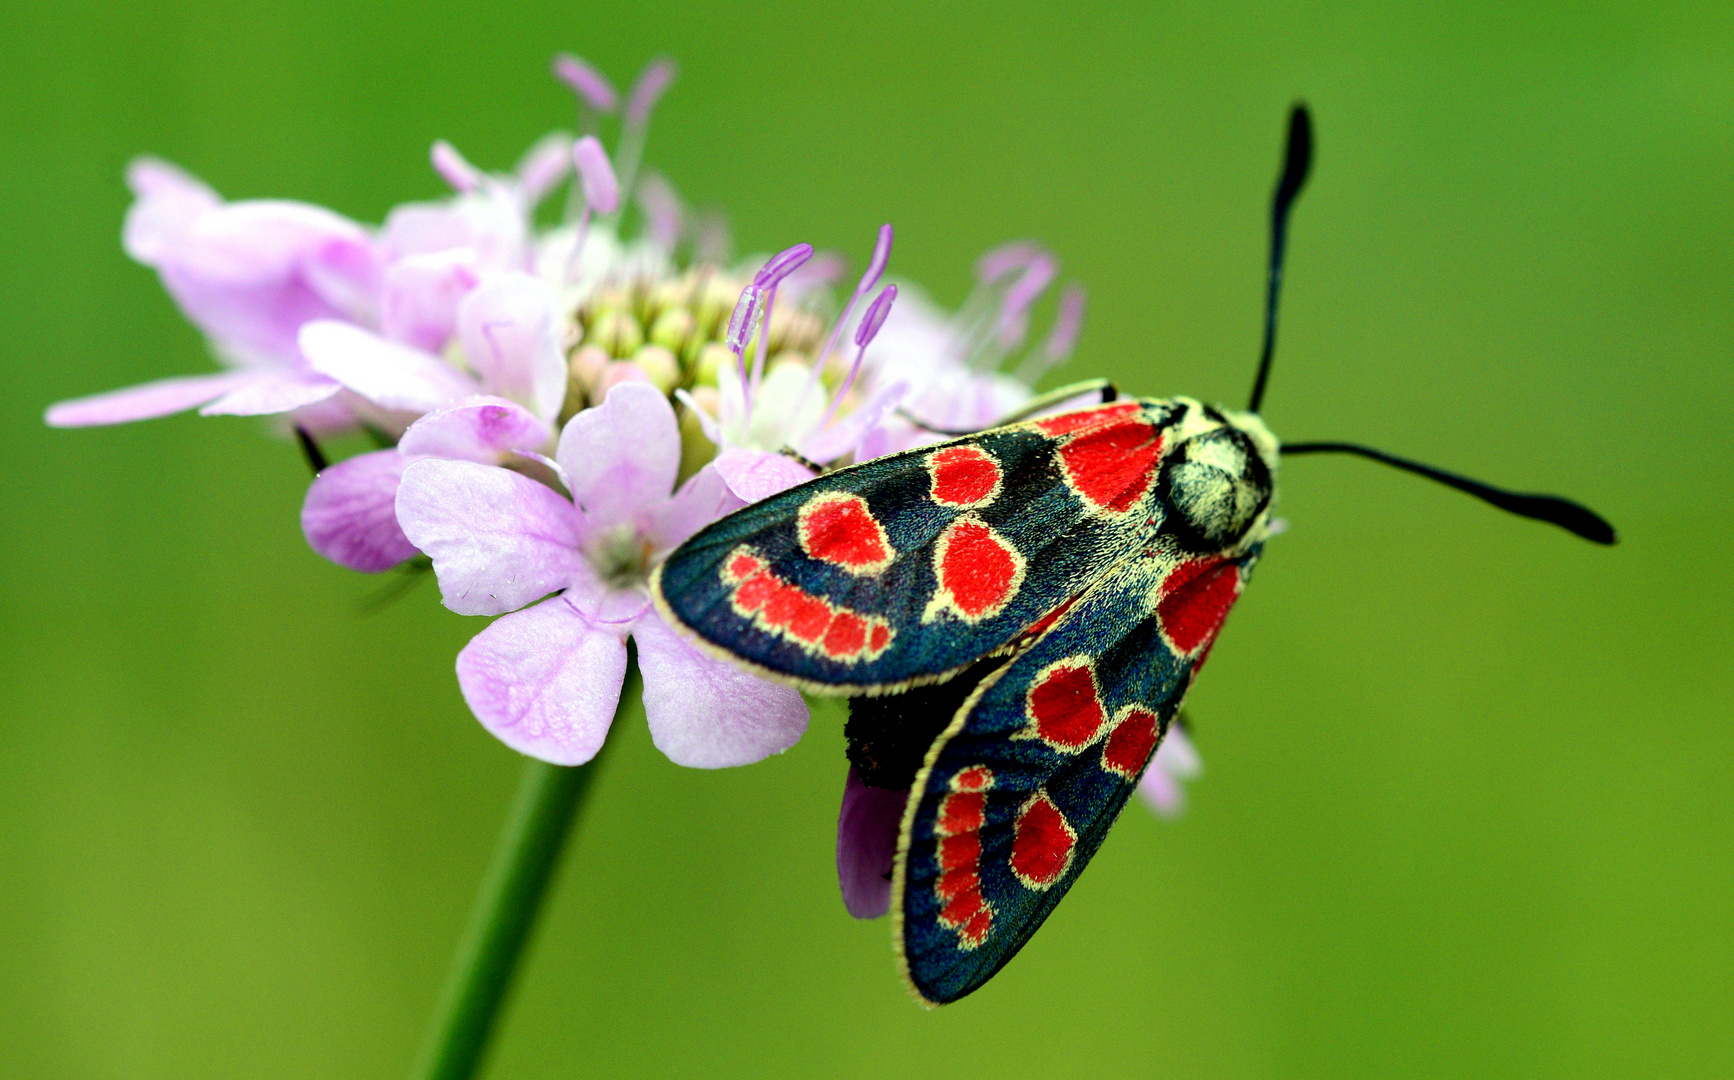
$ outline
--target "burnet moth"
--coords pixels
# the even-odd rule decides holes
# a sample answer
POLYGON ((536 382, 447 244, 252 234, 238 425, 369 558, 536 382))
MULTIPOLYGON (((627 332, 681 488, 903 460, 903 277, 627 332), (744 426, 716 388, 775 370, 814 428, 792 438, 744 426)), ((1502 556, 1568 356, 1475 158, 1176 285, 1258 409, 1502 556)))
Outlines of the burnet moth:
POLYGON ((1263 550, 1280 456, 1332 452, 1358 454, 1441 482, 1520 515, 1551 522, 1596 543, 1613 543, 1615 531, 1597 514, 1564 499, 1509 492, 1362 446, 1331 442, 1280 444, 1258 416, 1272 357, 1288 215, 1310 169, 1313 130, 1304 105, 1290 115, 1284 167, 1274 195, 1262 355, 1247 410, 1222 410, 1185 397, 1121 400, 1102 382, 1102 404, 1054 415, 1035 414, 1080 394, 1076 386, 1042 398, 1023 420, 834 471, 725 517, 692 537, 667 559, 652 584, 658 610, 702 645, 766 677, 819 694, 850 695, 849 759, 861 782, 895 792, 907 790, 892 875, 891 904, 901 971, 923 1004, 949 1003, 979 988, 1016 954, 1082 872, 1140 779, 1263 550))

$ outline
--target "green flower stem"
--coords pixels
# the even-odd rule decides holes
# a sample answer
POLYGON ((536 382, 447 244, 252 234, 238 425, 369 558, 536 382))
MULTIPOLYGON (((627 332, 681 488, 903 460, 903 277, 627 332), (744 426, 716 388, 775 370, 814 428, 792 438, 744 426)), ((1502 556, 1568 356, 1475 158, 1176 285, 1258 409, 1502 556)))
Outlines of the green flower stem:
MULTIPOLYGON (((557 766, 533 759, 526 760, 518 789, 436 1011, 425 1049, 412 1076, 417 1080, 469 1080, 477 1074, 569 832, 581 808, 601 758, 600 753, 589 764, 573 767, 557 766)), ((617 715, 640 696, 635 663, 629 667, 617 715)))

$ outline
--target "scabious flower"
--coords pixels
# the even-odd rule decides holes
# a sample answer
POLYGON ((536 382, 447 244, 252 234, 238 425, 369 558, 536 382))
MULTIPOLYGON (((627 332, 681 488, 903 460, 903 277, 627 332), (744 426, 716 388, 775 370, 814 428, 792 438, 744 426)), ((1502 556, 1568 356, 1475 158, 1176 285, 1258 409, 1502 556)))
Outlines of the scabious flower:
MULTIPOLYGON (((460 652, 457 667, 464 698, 485 727, 513 749, 557 764, 580 765, 598 752, 617 708, 630 637, 636 645, 647 719, 654 743, 677 763, 701 768, 745 764, 793 745, 807 726, 807 709, 798 692, 757 679, 732 664, 701 654, 664 623, 651 604, 646 586, 651 569, 674 547, 711 520, 741 505, 713 469, 703 469, 675 490, 682 449, 676 416, 664 393, 641 381, 612 387, 601 405, 578 413, 564 427, 553 462, 570 497, 515 471, 466 460, 423 459, 405 468, 397 496, 398 518, 410 541, 431 557, 445 604, 463 615, 503 615, 460 652)), ((512 411, 516 406, 484 403, 469 409, 512 411)), ((410 441, 430 416, 405 434, 410 441)))
POLYGON ((597 752, 615 708, 629 640, 636 642, 653 736, 676 762, 733 765, 785 749, 807 723, 801 698, 706 657, 677 639, 646 604, 645 575, 676 543, 717 517, 836 465, 937 439, 931 428, 984 427, 1029 397, 1028 382, 1069 353, 1081 313, 1082 294, 1068 293, 1050 341, 1013 375, 999 370, 1027 338, 1030 308, 1056 278, 1057 261, 1035 244, 1006 245, 982 258, 976 291, 956 315, 944 315, 907 282, 883 285, 894 233, 883 225, 864 273, 838 305, 830 297, 843 263, 802 243, 770 257, 731 263, 721 218, 690 213, 666 179, 642 167, 651 112, 676 75, 668 60, 653 61, 625 96, 580 58, 557 56, 553 73, 575 91, 580 137, 555 132, 538 142, 509 174, 483 171, 442 140, 429 155, 450 196, 396 206, 376 228, 308 204, 269 200, 226 203, 200 181, 161 161, 140 158, 127 171, 136 198, 123 235, 127 252, 153 269, 226 369, 58 404, 47 415, 54 426, 119 423, 198 407, 205 414, 281 415, 307 439, 364 429, 387 445, 322 468, 303 501, 302 529, 314 550, 345 567, 378 573, 425 553, 453 610, 503 616, 462 651, 459 683, 476 716, 509 745, 552 762, 578 763, 597 752), (539 228, 536 209, 566 184, 562 222, 539 228), (600 141, 605 119, 620 118, 613 154, 600 141))

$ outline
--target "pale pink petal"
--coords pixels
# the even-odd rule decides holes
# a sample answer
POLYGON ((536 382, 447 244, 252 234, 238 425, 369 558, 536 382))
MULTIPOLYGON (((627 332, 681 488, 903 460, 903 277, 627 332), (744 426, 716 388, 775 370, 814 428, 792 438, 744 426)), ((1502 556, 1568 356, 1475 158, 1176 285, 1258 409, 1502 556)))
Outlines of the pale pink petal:
POLYGON ((440 352, 455 332, 458 304, 478 282, 475 251, 465 248, 413 256, 396 261, 384 272, 380 329, 387 338, 433 353, 440 352))
POLYGON ((331 320, 316 320, 302 327, 299 336, 300 348, 312 367, 385 409, 425 412, 476 393, 474 381, 434 355, 387 340, 352 324, 331 320))
POLYGON ((330 239, 321 244, 302 261, 301 273, 312 289, 336 310, 350 320, 370 325, 377 323, 383 270, 378 251, 370 237, 330 239))
POLYGON ((231 372, 218 374, 170 378, 55 404, 48 409, 45 418, 48 425, 54 427, 77 427, 116 424, 171 415, 211 401, 258 378, 253 372, 231 372))
POLYGON ((857 919, 877 919, 889 911, 891 900, 891 879, 901 821, 909 795, 908 791, 874 787, 863 784, 852 765, 848 772, 838 820, 836 859, 840 887, 846 910, 857 919))
POLYGON ((810 460, 823 463, 832 461, 858 448, 869 431, 880 425, 883 421, 908 393, 910 388, 907 382, 899 380, 876 391, 856 410, 823 430, 811 433, 800 444, 799 451, 810 460))
MULTIPOLYGON (((295 426, 303 428, 316 438, 337 437, 353 433, 358 427, 357 406, 373 408, 362 399, 346 391, 339 391, 336 395, 294 410, 285 417, 295 426)), ((381 430, 393 430, 390 425, 380 424, 381 430)))
POLYGON ((589 761, 600 749, 617 709, 627 663, 627 650, 620 635, 592 627, 558 596, 528 609, 502 617, 476 636, 458 655, 457 672, 464 699, 485 728, 512 749, 555 765, 576 765, 589 761))
POLYGON ((807 729, 808 707, 797 691, 757 678, 731 663, 701 653, 671 630, 653 610, 632 625, 643 679, 643 702, 653 743, 677 764, 701 768, 717 768, 748 764, 790 748, 807 729))
POLYGON ((398 485, 408 461, 395 449, 386 449, 347 459, 321 471, 308 490, 301 513, 301 525, 312 549, 339 565, 362 572, 376 573, 392 568, 417 554, 417 548, 408 541, 397 521, 395 507, 398 485))
POLYGON ((285 201, 253 201, 225 204, 197 217, 157 262, 164 284, 190 319, 231 352, 248 358, 296 359, 296 331, 311 319, 365 317, 378 281, 377 257, 371 237, 359 225, 320 207, 285 201))
POLYGON ((745 502, 735 495, 715 467, 707 464, 689 479, 668 501, 645 511, 642 520, 642 531, 651 541, 658 553, 672 550, 706 525, 745 506, 745 502))
POLYGON ((422 459, 407 466, 399 487, 396 515, 409 541, 432 558, 446 606, 463 615, 495 615, 516 609, 568 585, 584 561, 577 547, 582 516, 570 502, 546 487, 509 470, 465 461, 422 459))
POLYGON ((533 451, 547 443, 552 435, 549 427, 520 405, 497 397, 475 396, 427 414, 415 422, 399 440, 398 451, 409 457, 427 456, 492 464, 500 464, 505 453, 512 451, 533 451))
POLYGON ((516 197, 499 186, 491 184, 481 190, 437 203, 414 203, 397 206, 387 216, 380 243, 389 259, 466 247, 477 252, 479 266, 485 269, 525 269, 528 238, 527 218, 516 197))
POLYGON ((649 611, 652 605, 647 591, 638 587, 618 588, 603 581, 587 563, 574 577, 571 585, 563 595, 569 604, 594 625, 612 628, 625 634, 634 623, 649 611))
POLYGON ((647 382, 627 382, 612 387, 602 405, 579 412, 566 424, 555 455, 571 480, 573 497, 584 508, 592 528, 600 530, 631 522, 639 512, 668 498, 678 471, 681 452, 678 425, 672 408, 661 391, 647 382))
POLYGON ((457 330, 469 363, 488 392, 516 400, 545 420, 554 421, 564 401, 568 372, 562 345, 563 326, 556 317, 557 297, 551 285, 524 272, 513 271, 490 278, 466 296, 457 309, 457 330))
POLYGON ((248 381, 199 410, 201 415, 269 415, 287 412, 330 398, 341 390, 341 383, 313 371, 290 369, 255 371, 248 381))
POLYGON ((750 504, 814 479, 815 473, 787 455, 745 448, 731 448, 723 451, 712 463, 736 496, 750 504))
POLYGON ((155 266, 170 253, 199 217, 221 205, 221 199, 211 188, 172 164, 152 157, 139 157, 127 166, 127 184, 136 197, 127 213, 123 233, 123 247, 128 255, 142 264, 155 266))

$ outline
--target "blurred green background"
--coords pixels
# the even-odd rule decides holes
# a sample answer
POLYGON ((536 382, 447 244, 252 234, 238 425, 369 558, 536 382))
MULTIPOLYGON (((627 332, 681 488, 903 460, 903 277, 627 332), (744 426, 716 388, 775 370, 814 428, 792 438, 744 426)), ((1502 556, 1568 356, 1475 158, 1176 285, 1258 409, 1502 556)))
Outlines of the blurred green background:
POLYGON ((480 623, 442 611, 431 587, 373 617, 355 607, 377 585, 310 554, 295 523, 307 478, 298 455, 245 420, 186 417, 97 431, 48 431, 39 419, 48 402, 210 365, 152 276, 120 252, 124 161, 144 150, 178 161, 231 197, 294 196, 375 222, 395 202, 441 194, 426 149, 443 136, 485 167, 506 167, 544 129, 570 125, 570 96, 546 74, 553 51, 575 49, 622 82, 663 51, 683 67, 653 126, 650 157, 692 200, 727 208, 746 251, 805 241, 863 256, 881 220, 899 228, 893 266, 955 304, 981 249, 1026 234, 1051 243, 1093 302, 1073 375, 1106 374, 1133 391, 1242 401, 1256 352, 1266 209, 1285 106, 1304 95, 1319 124, 1319 161, 1293 230, 1285 334, 1265 415, 1283 437, 1357 439, 1513 486, 1581 497, 1623 530, 1611 551, 1353 459, 1295 459, 1282 478, 1291 532, 1272 544, 1190 705, 1207 769, 1184 820, 1161 823, 1135 804, 1058 914, 999 978, 960 1005, 921 1013, 898 984, 885 923, 855 924, 837 899, 830 848, 844 769, 840 714, 824 708, 798 748, 761 766, 715 773, 675 768, 628 722, 569 854, 494 1057, 491 1077, 617 1076, 1564 1077, 1705 1076, 1734 1073, 1734 594, 1725 560, 1734 450, 1734 8, 1727 4, 878 4, 152 2, 9 1, 0 7, 0 244, 0 461, 0 1074, 34 1078, 397 1077, 407 1071, 519 768, 467 715, 452 658, 480 623))

